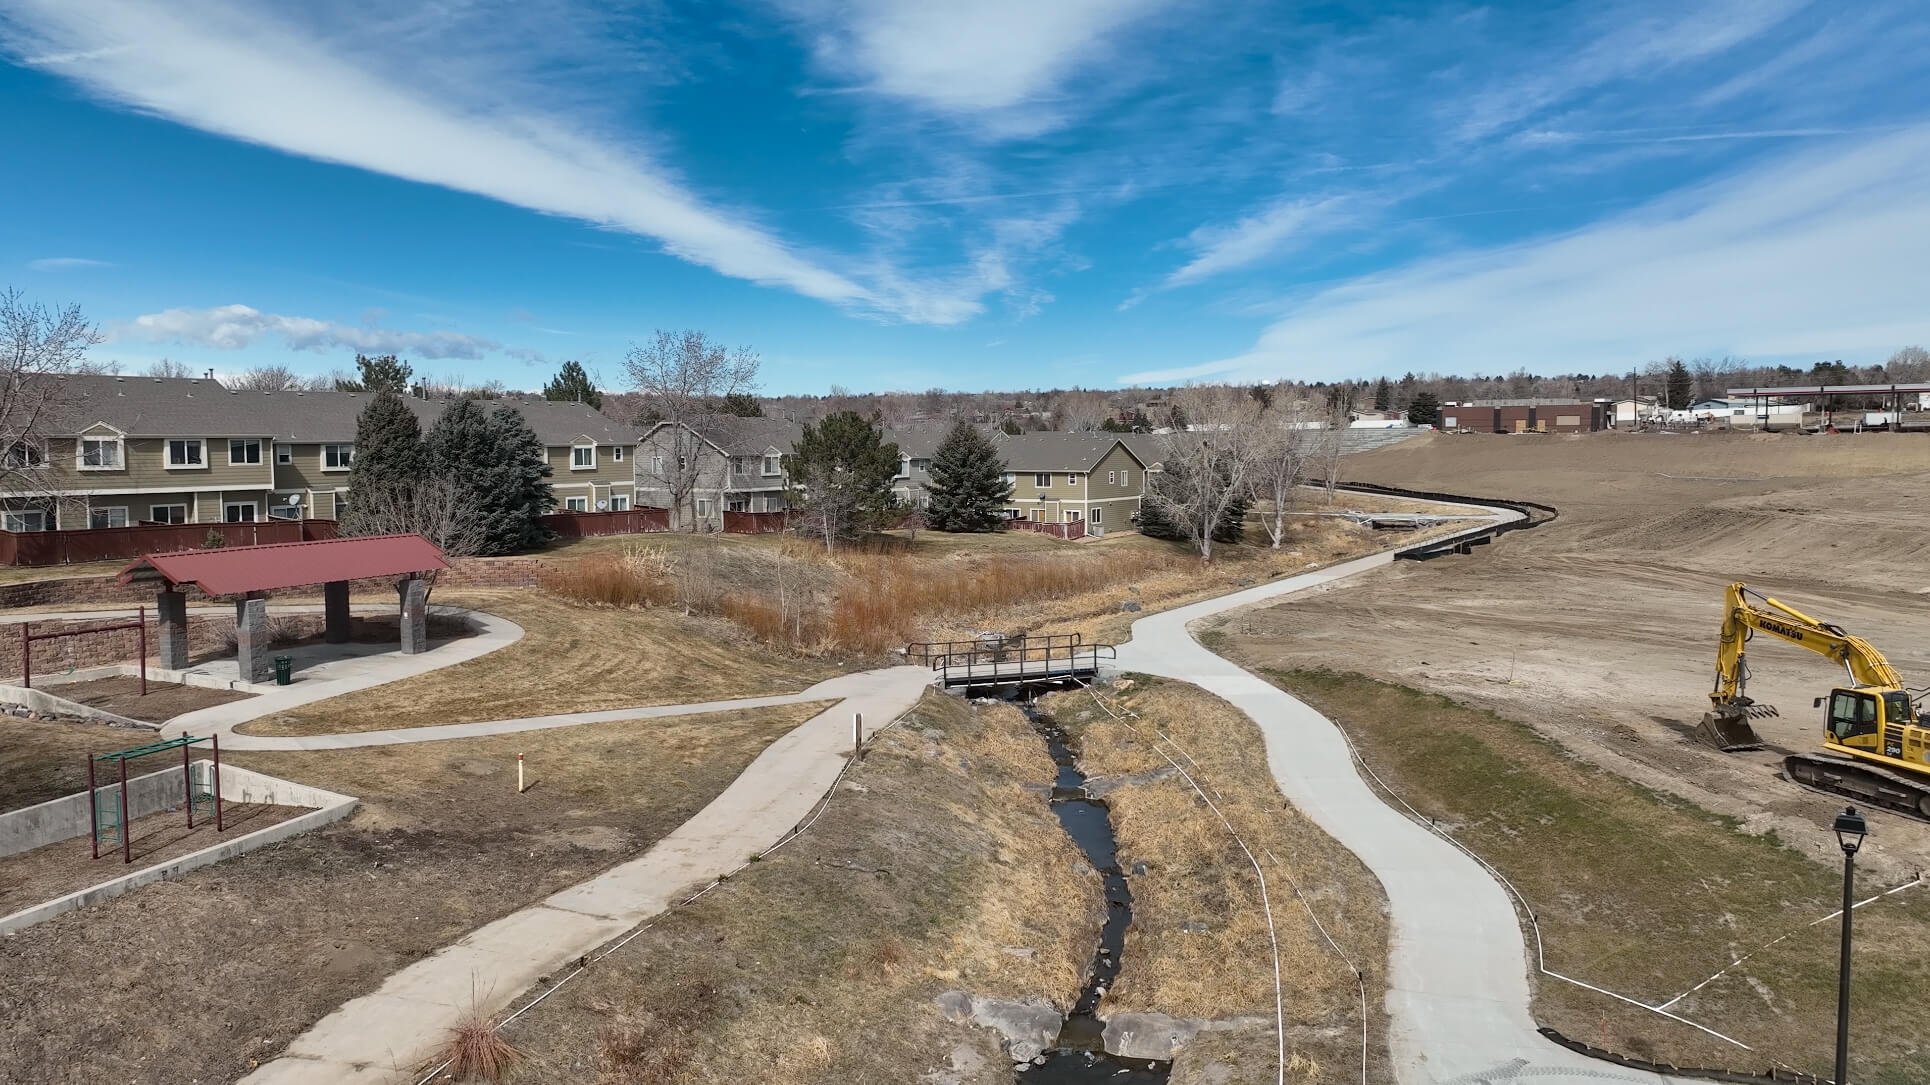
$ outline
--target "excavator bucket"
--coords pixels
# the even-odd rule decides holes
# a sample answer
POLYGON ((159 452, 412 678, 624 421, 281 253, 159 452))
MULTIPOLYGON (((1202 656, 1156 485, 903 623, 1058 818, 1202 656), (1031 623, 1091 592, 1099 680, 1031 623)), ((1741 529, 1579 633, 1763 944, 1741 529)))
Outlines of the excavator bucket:
POLYGON ((1772 717, 1778 714, 1773 706, 1744 703, 1735 703, 1719 706, 1705 714, 1697 730, 1698 739, 1723 752, 1763 749, 1765 742, 1749 723, 1749 719, 1772 717))

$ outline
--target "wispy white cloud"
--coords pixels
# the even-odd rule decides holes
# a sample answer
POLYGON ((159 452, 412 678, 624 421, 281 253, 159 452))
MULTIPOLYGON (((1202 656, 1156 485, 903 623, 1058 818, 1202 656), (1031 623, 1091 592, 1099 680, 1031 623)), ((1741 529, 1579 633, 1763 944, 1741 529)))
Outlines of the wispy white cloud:
POLYGON ((30 270, 39 271, 56 271, 111 267, 115 266, 112 262, 95 259, 75 257, 52 257, 32 260, 27 265, 30 270))
POLYGON ((1203 226, 1192 231, 1185 243, 1199 252, 1196 257, 1166 277, 1163 285, 1170 287, 1192 283, 1277 256, 1322 235, 1344 227, 1355 221, 1356 203, 1344 197, 1282 199, 1229 226, 1203 226))
POLYGON ((1065 76, 1102 55, 1108 36, 1171 1, 1165 0, 984 0, 969 4, 934 3, 923 0, 857 0, 845 4, 822 0, 779 0, 781 6, 808 27, 818 64, 836 78, 854 79, 868 90, 948 114, 993 114, 1028 105, 1047 109, 1030 119, 1008 118, 1013 131, 1035 131, 1054 124, 1058 110, 1049 103, 1065 76))
MULTIPOLYGON (((205 309, 177 308, 139 316, 114 330, 115 337, 167 341, 224 350, 243 349, 263 338, 279 338, 289 349, 316 352, 342 351, 407 354, 425 358, 481 359, 486 353, 499 350, 502 345, 492 340, 455 331, 412 332, 378 327, 372 320, 356 326, 303 317, 262 312, 246 305, 235 304, 205 309)), ((519 358, 529 352, 505 351, 519 358)))
POLYGON ((1532 370, 1612 371, 1672 352, 1771 356, 1888 351, 1901 344, 1930 339, 1930 317, 1921 304, 1930 280, 1919 254, 1930 249, 1930 123, 1900 131, 1763 161, 1742 174, 1655 201, 1640 209, 1564 235, 1430 259, 1313 293, 1265 330, 1251 349, 1222 361, 1125 375, 1127 383, 1157 383, 1207 377, 1235 379, 1360 375, 1411 369, 1457 372, 1532 370))
MULTIPOLYGON (((968 317, 983 308, 972 298, 930 299, 867 283, 777 237, 748 212, 716 205, 693 193, 674 171, 640 146, 643 139, 560 112, 517 104, 472 71, 462 79, 404 81, 419 68, 417 56, 390 56, 380 35, 355 36, 355 26, 314 28, 219 0, 155 4, 129 0, 11 0, 0 19, 11 32, 11 51, 37 57, 109 102, 201 129, 295 154, 458 190, 655 239, 667 252, 723 274, 899 319, 950 322, 968 317)), ((926 24, 915 19, 894 31, 881 23, 868 51, 926 24)), ((1008 94, 1035 84, 1016 74, 1007 77, 1008 94)), ((908 68, 891 77, 909 89, 918 81, 908 68)))

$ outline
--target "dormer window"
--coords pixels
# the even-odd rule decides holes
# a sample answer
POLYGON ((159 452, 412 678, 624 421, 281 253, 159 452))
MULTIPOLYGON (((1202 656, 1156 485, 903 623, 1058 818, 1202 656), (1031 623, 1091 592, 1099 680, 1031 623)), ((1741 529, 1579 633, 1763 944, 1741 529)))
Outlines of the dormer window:
POLYGON ((774 477, 781 474, 781 454, 768 453, 763 457, 762 466, 762 474, 767 477, 774 477))
POLYGON ((121 470, 124 463, 121 437, 83 437, 79 439, 78 460, 78 470, 121 470))

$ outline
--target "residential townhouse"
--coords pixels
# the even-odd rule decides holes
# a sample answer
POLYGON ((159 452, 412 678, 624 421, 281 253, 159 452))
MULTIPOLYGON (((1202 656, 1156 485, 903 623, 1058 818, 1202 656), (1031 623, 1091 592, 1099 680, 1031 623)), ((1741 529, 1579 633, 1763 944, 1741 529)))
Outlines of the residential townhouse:
MULTIPOLYGON (((883 440, 898 446, 901 467, 892 487, 895 498, 908 507, 923 509, 929 505, 931 479, 930 466, 937 450, 953 427, 952 422, 932 422, 883 428, 883 440)), ((994 441, 1002 435, 996 426, 974 425, 994 441)))
MULTIPOLYGON (((123 526, 142 522, 199 523, 337 517, 346 505, 358 414, 368 401, 368 394, 335 392, 251 392, 227 389, 214 380, 84 375, 69 377, 39 440, 5 450, 8 467, 0 493, 0 527, 14 531, 123 526)), ((519 399, 506 401, 519 408, 545 445, 558 507, 582 511, 629 508, 636 498, 630 459, 635 433, 582 404, 519 399)), ((447 401, 407 399, 427 430, 447 401)))
POLYGON ((1085 522, 1090 535, 1133 530, 1144 493, 1146 466, 1119 436, 1109 434, 1044 432, 1002 436, 997 445, 1005 464, 1005 477, 1014 487, 1005 512, 1008 518, 1048 523, 1085 522))
POLYGON ((770 512, 786 510, 789 485, 782 458, 791 452, 803 429, 799 424, 779 419, 728 417, 714 421, 701 433, 680 423, 657 423, 644 433, 638 445, 635 472, 636 494, 641 505, 669 508, 672 526, 678 529, 720 530, 723 512, 770 512), (681 508, 673 497, 677 484, 694 472, 694 482, 681 508))

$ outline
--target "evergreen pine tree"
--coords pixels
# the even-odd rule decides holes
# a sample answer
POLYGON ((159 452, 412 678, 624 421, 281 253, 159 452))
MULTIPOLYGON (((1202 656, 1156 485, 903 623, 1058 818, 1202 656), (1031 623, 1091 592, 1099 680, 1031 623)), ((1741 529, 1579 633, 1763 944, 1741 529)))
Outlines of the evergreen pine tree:
POLYGON ((743 392, 733 392, 722 398, 721 409, 723 414, 739 417, 756 418, 764 417, 764 413, 760 402, 755 395, 743 392))
POLYGON ((347 512, 340 517, 340 532, 345 535, 380 533, 385 527, 373 521, 368 512, 386 503, 383 495, 405 493, 425 471, 426 453, 419 422, 411 408, 395 393, 382 393, 371 399, 358 415, 354 459, 349 476, 350 498, 347 512))
POLYGON ((401 394, 408 391, 413 370, 411 366, 393 354, 372 357, 358 354, 354 360, 359 372, 358 390, 376 393, 388 393, 401 394))
POLYGON ((1693 377, 1686 365, 1678 358, 1670 358, 1668 365, 1665 388, 1666 406, 1674 410, 1685 410, 1692 405, 1694 393, 1694 382, 1693 377))
POLYGON ((949 532, 983 532, 995 530, 1014 487, 1004 479, 1004 465, 992 440, 968 423, 957 422, 936 449, 930 465, 930 500, 924 516, 932 529, 949 532))
POLYGON ((1374 409, 1378 411, 1386 411, 1391 410, 1393 402, 1391 383, 1383 376, 1376 382, 1374 393, 1374 409))
POLYGON ((1435 393, 1428 391, 1422 391, 1415 394, 1407 410, 1408 421, 1416 425, 1434 426, 1439 424, 1440 418, 1439 400, 1435 393))
MULTIPOLYGON (((1143 501, 1139 515, 1139 532, 1149 537, 1173 541, 1188 542, 1193 541, 1184 528, 1172 520, 1156 501, 1143 501)), ((1211 539, 1216 543, 1236 544, 1243 541, 1245 521, 1251 506, 1251 497, 1243 493, 1235 496, 1215 524, 1211 539)), ((1187 469, 1176 462, 1166 466, 1161 474, 1187 469)), ((1148 477, 1148 486, 1158 486, 1160 475, 1148 477)))
POLYGON ((601 408, 602 397, 579 362, 572 360, 564 363, 554 378, 543 387, 544 398, 550 401, 583 403, 595 408, 601 408))
POLYGON ((499 404, 488 413, 487 432, 491 440, 488 490, 480 497, 491 553, 512 553, 532 549, 545 543, 550 535, 540 519, 556 505, 548 478, 552 473, 543 444, 519 410, 508 404, 499 404))
POLYGON ((901 464, 897 444, 883 441, 879 429, 855 411, 841 411, 805 427, 791 454, 785 457, 785 468, 794 489, 792 507, 802 507, 829 547, 878 526, 895 505, 891 487, 901 464))

